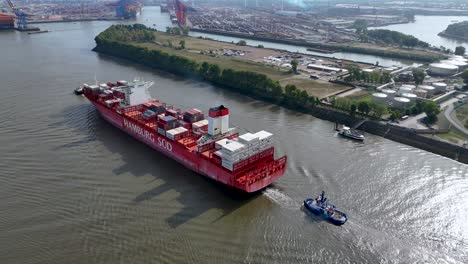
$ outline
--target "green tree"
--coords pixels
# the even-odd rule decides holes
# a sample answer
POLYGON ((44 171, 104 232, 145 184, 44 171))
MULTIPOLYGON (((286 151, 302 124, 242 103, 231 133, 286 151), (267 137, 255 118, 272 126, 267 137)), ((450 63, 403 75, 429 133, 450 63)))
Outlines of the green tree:
POLYGON ((436 122, 437 120, 437 116, 440 112, 440 107, 437 103, 430 101, 426 102, 423 102, 422 105, 422 109, 426 114, 427 115, 426 122, 431 124, 436 122))
POLYGON ((416 68, 412 70, 413 77, 416 84, 417 85, 418 85, 422 84, 426 75, 424 71, 416 68))
POLYGON ((464 83, 468 85, 468 70, 466 70, 461 74, 462 80, 463 78, 464 83))
POLYGON ((181 33, 186 36, 190 35, 189 34, 189 30, 190 31, 189 27, 184 27, 181 29, 181 33))
POLYGON ((457 46, 455 49, 455 55, 459 55, 461 56, 465 55, 465 51, 466 51, 465 47, 461 46, 457 46))
POLYGON ((260 44, 260 45, 257 46, 257 48, 264 48, 264 46, 260 44))
POLYGON ((398 111, 391 111, 390 120, 394 121, 397 120, 401 117, 401 113, 398 111))
POLYGON ((248 43, 244 40, 239 40, 236 44, 236 45, 241 46, 246 46, 247 44, 248 43))
POLYGON ((353 117, 355 113, 356 113, 357 107, 355 104, 351 104, 350 109, 350 113, 353 117))
POLYGON ((185 49, 186 46, 184 45, 186 44, 185 40, 180 40, 179 44, 181 49, 185 49))
POLYGON ((298 61, 295 59, 294 58, 291 62, 292 69, 293 73, 296 73, 297 75, 297 71, 298 61))
POLYGON ((382 115, 386 114, 388 109, 386 105, 380 104, 373 104, 372 107, 372 109, 374 113, 375 117, 381 118, 382 116, 382 115))
POLYGON ((356 19, 358 20, 355 20, 352 26, 352 28, 356 29, 356 33, 359 35, 360 34, 365 34, 367 30, 368 24, 366 20, 360 19, 356 19))
POLYGON ((365 101, 361 101, 360 103, 359 101, 358 107, 357 105, 359 112, 366 114, 368 114, 370 110, 370 108, 369 104, 365 101))

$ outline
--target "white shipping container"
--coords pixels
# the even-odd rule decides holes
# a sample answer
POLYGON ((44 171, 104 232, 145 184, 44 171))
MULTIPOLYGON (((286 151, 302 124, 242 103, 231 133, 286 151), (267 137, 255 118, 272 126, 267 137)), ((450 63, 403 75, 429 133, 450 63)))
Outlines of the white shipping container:
POLYGON ((201 127, 207 126, 208 124, 208 120, 204 119, 204 120, 199 121, 192 124, 192 128, 195 129, 199 129, 201 127))
POLYGON ((226 145, 226 143, 227 145, 229 140, 225 138, 215 142, 215 148, 218 149, 222 149, 222 146, 226 145))
POLYGON ((182 127, 176 127, 178 128, 173 129, 177 131, 177 134, 183 133, 188 131, 186 128, 182 127))
POLYGON ((230 171, 234 170, 233 169, 233 165, 222 164, 222 166, 230 171))
POLYGON ((254 144, 259 142, 259 138, 253 134, 251 133, 245 133, 247 134, 240 135, 238 138, 239 142, 240 142, 247 145, 254 144))
POLYGON ((215 152, 214 151, 214 155, 218 156, 219 157, 223 158, 222 152, 223 151, 219 150, 215 152))
POLYGON ((230 141, 230 142, 222 147, 223 154, 227 154, 228 155, 233 153, 240 152, 245 146, 242 144, 238 142, 234 141, 230 141))
POLYGON ((255 132, 255 136, 259 138, 259 140, 263 140, 268 139, 273 137, 273 134, 270 133, 266 131, 262 130, 263 131, 260 131, 256 133, 255 132))

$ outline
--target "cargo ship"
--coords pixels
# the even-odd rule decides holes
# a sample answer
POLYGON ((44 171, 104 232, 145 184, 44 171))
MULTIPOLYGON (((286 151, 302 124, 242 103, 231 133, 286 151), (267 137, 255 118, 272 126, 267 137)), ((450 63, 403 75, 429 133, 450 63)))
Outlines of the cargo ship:
POLYGON ((189 169, 197 173, 243 192, 251 193, 261 190, 274 182, 284 174, 286 167, 287 159, 286 155, 275 159, 275 150, 273 144, 273 134, 266 131, 239 134, 238 129, 229 127, 229 109, 222 105, 210 108, 206 120, 204 113, 197 109, 190 109, 184 112, 149 96, 148 88, 154 83, 138 81, 118 81, 101 84, 90 85, 84 84, 81 90, 84 96, 92 103, 103 118, 113 125, 154 149, 178 162, 189 169))

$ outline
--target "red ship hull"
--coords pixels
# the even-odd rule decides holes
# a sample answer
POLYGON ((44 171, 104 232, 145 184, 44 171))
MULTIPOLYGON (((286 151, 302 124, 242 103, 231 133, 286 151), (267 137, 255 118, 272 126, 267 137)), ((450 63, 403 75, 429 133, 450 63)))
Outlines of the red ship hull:
POLYGON ((182 144, 169 140, 167 137, 159 135, 153 128, 147 127, 125 116, 114 109, 106 107, 106 105, 87 96, 90 101, 96 108, 103 118, 116 127, 163 154, 175 160, 189 169, 197 173, 242 191, 251 193, 261 190, 275 181, 284 174, 286 167, 286 156, 263 165, 242 175, 236 175, 197 152, 191 150, 182 144))

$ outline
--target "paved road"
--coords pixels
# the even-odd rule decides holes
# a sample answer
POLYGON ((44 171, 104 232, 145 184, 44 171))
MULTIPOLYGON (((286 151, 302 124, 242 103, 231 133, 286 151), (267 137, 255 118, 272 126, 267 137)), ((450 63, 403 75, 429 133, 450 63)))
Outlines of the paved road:
POLYGON ((452 117, 452 113, 454 109, 454 105, 452 104, 450 104, 446 109, 444 112, 444 115, 447 120, 455 127, 460 131, 464 133, 466 137, 467 135, 468 137, 468 129, 467 129, 462 125, 461 125, 457 119, 452 117))
MULTIPOLYGON (((403 121, 401 121, 396 125, 409 128, 420 129, 427 129, 427 126, 426 126, 422 123, 419 121, 426 116, 425 112, 415 116, 410 117, 403 121)), ((440 108, 443 109, 443 108, 448 106, 448 107, 452 106, 452 111, 453 109, 453 103, 457 101, 459 99, 457 98, 452 98, 440 104, 440 108)), ((450 119, 448 120, 452 123, 450 119)))

